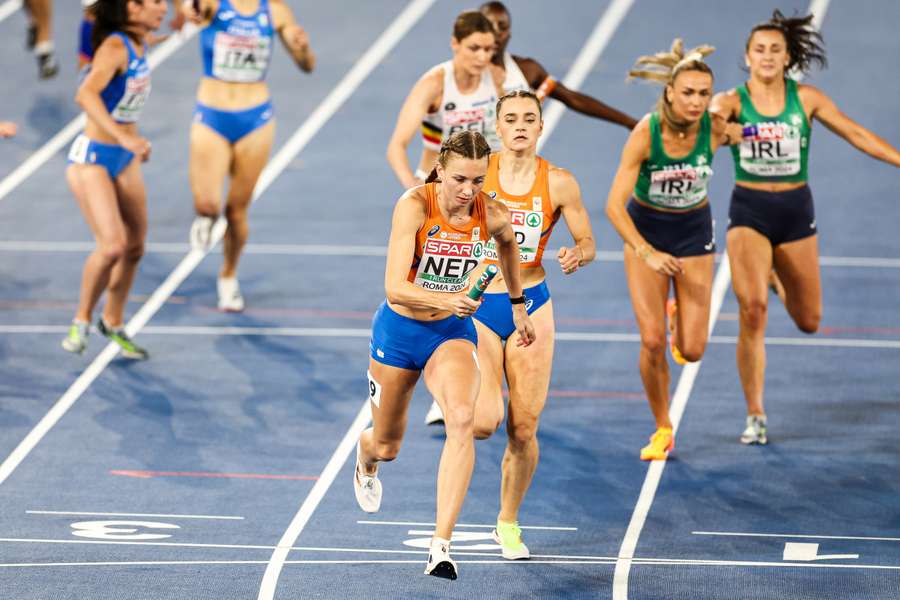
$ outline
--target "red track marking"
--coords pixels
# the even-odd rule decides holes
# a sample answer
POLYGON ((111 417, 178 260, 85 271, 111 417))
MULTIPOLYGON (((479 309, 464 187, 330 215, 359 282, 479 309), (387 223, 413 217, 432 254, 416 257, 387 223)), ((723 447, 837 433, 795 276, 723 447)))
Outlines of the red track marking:
POLYGON ((135 470, 110 470, 110 474, 115 475, 139 478, 170 477, 211 478, 259 479, 290 480, 305 480, 314 481, 318 479, 318 476, 295 475, 271 474, 229 473, 205 472, 181 472, 159 471, 135 470))

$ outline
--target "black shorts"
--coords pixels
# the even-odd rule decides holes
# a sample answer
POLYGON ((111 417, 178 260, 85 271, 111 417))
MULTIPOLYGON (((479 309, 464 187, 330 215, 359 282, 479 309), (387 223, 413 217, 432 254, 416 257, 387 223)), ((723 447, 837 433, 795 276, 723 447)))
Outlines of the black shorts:
POLYGON ((655 249, 677 257, 686 257, 710 254, 715 252, 714 222, 712 218, 709 203, 700 208, 684 212, 667 212, 653 209, 640 204, 632 198, 626 208, 640 234, 655 249))
POLYGON ((735 185, 730 204, 728 229, 735 227, 749 227, 768 238, 773 247, 789 242, 816 235, 817 231, 813 199, 809 186, 779 192, 770 192, 751 189, 735 185))

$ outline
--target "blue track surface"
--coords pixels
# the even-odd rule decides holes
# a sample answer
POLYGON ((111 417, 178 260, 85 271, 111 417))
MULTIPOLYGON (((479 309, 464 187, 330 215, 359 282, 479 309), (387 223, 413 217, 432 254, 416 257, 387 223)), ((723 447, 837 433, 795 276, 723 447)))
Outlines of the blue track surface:
MULTIPOLYGON (((216 312, 215 281, 221 258, 216 250, 187 277, 139 335, 153 354, 144 364, 114 359, 0 486, 0 597, 24 600, 51 598, 256 598, 273 551, 363 406, 370 316, 382 299, 383 255, 393 203, 401 191, 383 156, 398 110, 409 87, 425 69, 447 58, 452 18, 469 4, 442 0, 414 25, 271 185, 251 211, 251 244, 241 263, 241 285, 249 307, 241 316, 216 312), (125 521, 112 532, 98 533, 99 521, 125 521)), ((630 599, 896 599, 900 572, 900 438, 900 242, 897 237, 897 169, 871 160, 817 124, 809 163, 820 234, 825 313, 821 334, 803 337, 777 303, 770 309, 767 384, 770 442, 766 448, 739 445, 745 406, 734 365, 737 301, 728 292, 679 428, 677 452, 667 463, 636 546, 627 589, 630 599)), ((382 510, 374 517, 358 511, 351 489, 352 460, 343 464, 298 537, 279 576, 275 598, 612 598, 616 561, 649 468, 636 457, 653 425, 637 371, 637 333, 619 258, 622 243, 603 216, 603 206, 626 134, 625 130, 567 112, 545 144, 542 154, 576 174, 591 215, 602 259, 569 279, 548 269, 560 336, 547 408, 540 424, 541 462, 520 515, 533 560, 505 563, 488 535, 497 512, 504 431, 477 445, 476 469, 453 545, 462 576, 454 583, 422 576, 434 512, 435 472, 443 436, 421 424, 430 398, 417 390, 401 457, 381 470, 385 493, 382 510)), ((65 152, 59 152, 0 201, 0 461, 7 458, 104 348, 96 334, 83 357, 64 354, 58 342, 75 308, 82 264, 93 240, 64 182, 65 152)), ((581 88, 632 115, 651 109, 659 89, 623 83, 634 57, 665 48, 675 36, 718 47, 710 60, 719 90, 741 83, 745 33, 778 6, 787 14, 809 8, 805 1, 737 3, 687 0, 634 3, 581 88)), ((200 60, 194 38, 157 69, 142 129, 155 149, 144 169, 150 205, 149 246, 133 289, 132 316, 183 259, 193 209, 187 186, 187 135, 200 60)), ((855 3, 831 0, 823 26, 831 68, 811 77, 845 112, 897 146, 900 136, 896 117, 899 4, 889 0, 855 3)), ((299 74, 279 49, 270 79, 278 122, 276 150, 301 126, 406 5, 402 0, 290 2, 320 57, 313 76, 299 74)), ((38 83, 32 58, 23 53, 24 19, 17 13, 0 24, 1 113, 21 126, 17 139, 0 141, 0 175, 5 178, 74 117, 76 2, 57 2, 55 26, 65 68, 56 80, 38 83)), ((513 17, 512 52, 535 57, 558 78, 569 70, 608 4, 576 0, 556 5, 508 1, 513 17)), ((721 247, 732 180, 731 158, 723 153, 716 159, 711 194, 721 247)), ((570 242, 562 227, 551 246, 570 242)))

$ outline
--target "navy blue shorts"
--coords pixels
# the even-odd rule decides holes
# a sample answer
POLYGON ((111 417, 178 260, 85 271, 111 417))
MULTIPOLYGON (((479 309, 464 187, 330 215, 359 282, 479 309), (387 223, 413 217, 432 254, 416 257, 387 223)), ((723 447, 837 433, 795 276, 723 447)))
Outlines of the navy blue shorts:
POLYGON ((372 326, 372 337, 370 341, 370 356, 377 362, 395 367, 412 370, 422 370, 436 349, 444 342, 455 339, 467 340, 477 347, 477 333, 471 318, 462 319, 452 316, 439 320, 431 321, 421 321, 401 315, 391 309, 385 300, 379 307, 374 316, 372 326))
MULTIPOLYGON (((515 326, 512 315, 512 306, 509 300, 509 293, 484 293, 483 302, 473 317, 494 332, 504 343, 515 331, 515 326)), ((526 311, 530 315, 546 303, 551 297, 545 281, 537 285, 524 290, 526 311)))
POLYGON ((118 176, 131 162, 134 157, 133 153, 118 145, 99 143, 82 134, 75 138, 68 155, 68 163, 83 164, 95 164, 105 167, 111 179, 115 180, 118 176))
POLYGON ((219 134, 233 144, 267 123, 273 118, 274 112, 271 100, 246 110, 236 111, 221 110, 204 105, 198 102, 195 108, 194 117, 194 122, 203 124, 219 134))
POLYGON ((655 249, 677 257, 699 256, 714 253, 716 249, 715 242, 714 226, 709 203, 697 209, 684 212, 668 212, 653 209, 640 204, 632 198, 627 205, 627 210, 641 236, 655 249))
POLYGON ((739 227, 749 227, 768 238, 773 247, 789 242, 816 235, 817 231, 814 207, 812 195, 808 186, 780 192, 770 192, 750 189, 738 185, 734 188, 730 203, 728 228, 739 227))

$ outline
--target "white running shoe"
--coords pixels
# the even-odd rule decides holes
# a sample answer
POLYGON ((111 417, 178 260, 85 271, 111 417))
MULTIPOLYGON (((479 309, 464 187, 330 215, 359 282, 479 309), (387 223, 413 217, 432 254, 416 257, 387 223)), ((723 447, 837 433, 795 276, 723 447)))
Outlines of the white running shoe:
POLYGON ((755 444, 758 445, 763 445, 767 444, 767 421, 765 415, 749 415, 746 419, 746 427, 740 438, 741 443, 747 445, 755 444))
POLYGON ((192 249, 206 251, 210 249, 212 237, 212 229, 215 223, 215 219, 207 216, 197 215, 191 225, 190 234, 190 242, 192 249))
POLYGON ((425 425, 444 425, 444 417, 441 409, 437 402, 434 399, 426 415, 425 420, 425 425))
POLYGON ((90 327, 89 323, 81 321, 73 320, 67 335, 61 342, 62 347, 66 350, 73 353, 82 354, 87 346, 87 341, 90 327))
POLYGON ((217 281, 218 303, 218 309, 228 312, 240 312, 244 310, 244 300, 241 294, 238 282, 236 277, 225 278, 221 277, 217 281))
POLYGON ((360 445, 358 441, 357 450, 357 455, 354 473, 354 490, 356 499, 361 509, 365 512, 370 513, 374 513, 379 510, 382 496, 382 486, 377 477, 377 470, 375 475, 368 475, 364 473, 359 457, 360 455, 360 445))
POLYGON ((440 538, 434 537, 431 542, 428 560, 424 573, 430 575, 451 580, 456 580, 458 576, 458 570, 456 562, 449 557, 450 541, 440 538))

